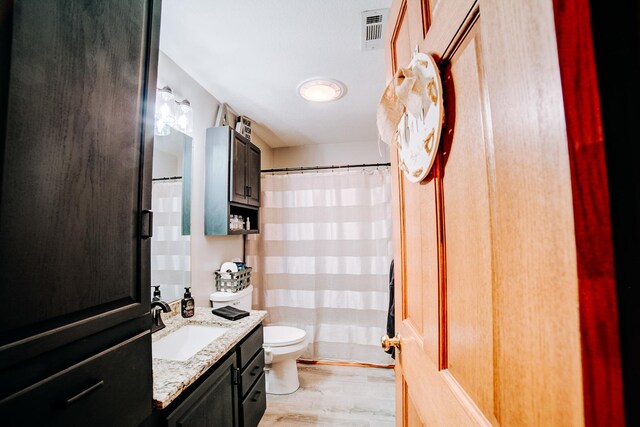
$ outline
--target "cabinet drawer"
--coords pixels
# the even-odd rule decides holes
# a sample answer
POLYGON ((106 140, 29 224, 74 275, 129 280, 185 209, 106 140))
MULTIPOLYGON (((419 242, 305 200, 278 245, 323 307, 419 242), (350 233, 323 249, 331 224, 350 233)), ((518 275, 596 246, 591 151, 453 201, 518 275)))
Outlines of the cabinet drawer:
POLYGON ((257 426, 266 410, 266 389, 265 376, 264 372, 253 387, 252 387, 243 401, 240 409, 241 413, 242 426, 247 427, 253 427, 257 426))
POLYGON ((242 371, 247 364, 251 361, 256 353, 262 348, 263 342, 263 328, 260 324, 252 333, 250 333, 238 347, 238 366, 242 371))
POLYGON ((79 363, 0 401, 0 411, 3 415, 2 423, 6 426, 42 425, 53 426, 70 426, 91 424, 93 426, 138 425, 151 413, 152 388, 151 367, 151 337, 149 332, 145 332, 79 363))
POLYGON ((242 396, 245 396, 247 392, 255 382, 258 377, 264 372, 264 350, 261 348, 260 350, 249 363, 245 367, 241 374, 241 384, 242 396))

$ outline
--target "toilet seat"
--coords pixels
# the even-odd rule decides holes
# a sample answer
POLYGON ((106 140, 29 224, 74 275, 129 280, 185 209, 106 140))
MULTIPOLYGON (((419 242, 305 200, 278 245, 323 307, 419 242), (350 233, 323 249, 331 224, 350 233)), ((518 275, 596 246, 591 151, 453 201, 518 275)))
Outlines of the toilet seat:
POLYGON ((298 328, 283 326, 266 326, 263 328, 264 338, 264 347, 280 347, 292 345, 302 342, 306 336, 306 331, 298 328))

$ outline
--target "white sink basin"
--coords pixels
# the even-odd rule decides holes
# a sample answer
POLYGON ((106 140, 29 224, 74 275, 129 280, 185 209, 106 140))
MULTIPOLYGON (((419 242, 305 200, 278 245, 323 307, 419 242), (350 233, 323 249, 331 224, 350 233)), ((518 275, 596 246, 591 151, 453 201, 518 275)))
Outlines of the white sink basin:
POLYGON ((187 325, 152 343, 152 356, 156 358, 180 361, 186 361, 228 330, 228 328, 197 325, 187 325))

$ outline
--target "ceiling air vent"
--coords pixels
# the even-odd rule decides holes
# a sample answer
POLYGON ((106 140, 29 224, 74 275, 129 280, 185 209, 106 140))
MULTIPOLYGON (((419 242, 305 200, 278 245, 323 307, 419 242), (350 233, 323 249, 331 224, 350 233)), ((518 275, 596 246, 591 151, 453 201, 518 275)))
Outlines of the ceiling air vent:
POLYGON ((361 48, 363 50, 371 50, 383 48, 383 43, 384 29, 387 21, 388 9, 379 9, 377 10, 370 10, 362 12, 361 25, 362 29, 361 48))

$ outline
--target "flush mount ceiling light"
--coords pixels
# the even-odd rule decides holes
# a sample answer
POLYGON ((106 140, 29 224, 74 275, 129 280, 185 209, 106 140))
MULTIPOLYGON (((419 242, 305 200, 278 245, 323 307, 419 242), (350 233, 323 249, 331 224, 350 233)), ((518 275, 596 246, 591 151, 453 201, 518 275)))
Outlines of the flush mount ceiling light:
POLYGON ((301 83, 298 87, 298 93, 306 100, 314 102, 324 102, 336 100, 345 95, 346 91, 346 86, 341 82, 334 79, 324 78, 313 78, 301 83))

